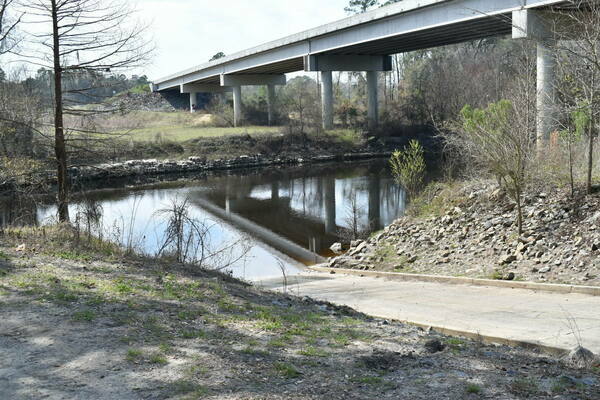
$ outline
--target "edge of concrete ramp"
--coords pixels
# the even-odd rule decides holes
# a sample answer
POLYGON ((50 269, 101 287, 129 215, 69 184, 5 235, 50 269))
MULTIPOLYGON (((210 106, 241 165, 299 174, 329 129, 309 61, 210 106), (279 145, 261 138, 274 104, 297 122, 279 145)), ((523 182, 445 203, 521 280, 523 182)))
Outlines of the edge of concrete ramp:
POLYGON ((389 272, 345 269, 332 268, 321 265, 315 265, 308 268, 313 271, 334 274, 339 274, 366 277, 372 277, 398 281, 415 281, 450 284, 495 287, 561 293, 574 293, 595 296, 600 296, 600 287, 592 286, 584 286, 565 284, 551 284, 531 282, 494 280, 474 278, 413 274, 389 272))

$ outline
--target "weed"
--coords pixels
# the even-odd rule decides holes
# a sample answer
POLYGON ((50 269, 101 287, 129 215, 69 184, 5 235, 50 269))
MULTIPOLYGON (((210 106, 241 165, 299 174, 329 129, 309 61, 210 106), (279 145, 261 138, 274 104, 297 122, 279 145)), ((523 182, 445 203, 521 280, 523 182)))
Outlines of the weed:
POLYGON ((206 396, 209 392, 207 388, 201 385, 189 380, 179 380, 172 383, 171 387, 171 391, 176 394, 183 395, 188 395, 184 398, 191 399, 197 399, 206 396))
POLYGON ((73 302, 77 301, 78 297, 76 294, 65 290, 60 290, 56 292, 52 295, 53 299, 59 302, 67 302, 65 303, 73 302))
POLYGON ((349 380, 354 383, 373 385, 376 385, 381 384, 384 380, 380 377, 366 376, 362 377, 354 377, 349 380))
POLYGON ((288 363, 285 363, 279 362, 274 364, 274 367, 277 372, 282 376, 288 379, 298 378, 301 374, 301 372, 297 370, 294 366, 288 363))
POLYGON ((250 346, 249 346, 240 351, 244 354, 245 354, 253 356, 265 357, 269 355, 269 353, 268 352, 264 350, 256 349, 250 346))
POLYGON ((114 289, 117 293, 122 294, 128 294, 133 292, 133 288, 131 284, 123 279, 124 278, 119 278, 114 281, 114 289))
POLYGON ((143 353, 141 350, 137 349, 128 349, 126 356, 126 360, 132 362, 137 361, 142 358, 143 354, 143 353))
POLYGON ((516 394, 526 396, 530 396, 538 392, 539 390, 538 384, 534 380, 526 378, 518 378, 511 383, 510 388, 511 391, 516 394))
POLYGON ((311 357, 326 357, 330 354, 324 351, 311 346, 309 346, 299 351, 298 354, 311 357))
POLYGON ((60 252, 55 252, 51 254, 52 256, 68 260, 77 261, 88 262, 92 260, 91 256, 87 254, 82 254, 78 252, 70 251, 58 251, 60 252))
POLYGON ((466 393, 473 394, 479 394, 482 392, 482 388, 478 385, 473 383, 469 383, 466 388, 466 393))
POLYGON ((149 360, 150 363, 155 364, 165 365, 168 364, 168 360, 163 355, 159 354, 152 354, 149 360))
POLYGON ((89 322, 93 321, 96 317, 95 312, 92 310, 86 310, 82 311, 76 312, 73 315, 73 320, 80 322, 89 322))
POLYGON ((201 330, 198 330, 189 329, 185 330, 182 330, 180 334, 183 339, 196 339, 205 338, 207 335, 205 331, 201 330))

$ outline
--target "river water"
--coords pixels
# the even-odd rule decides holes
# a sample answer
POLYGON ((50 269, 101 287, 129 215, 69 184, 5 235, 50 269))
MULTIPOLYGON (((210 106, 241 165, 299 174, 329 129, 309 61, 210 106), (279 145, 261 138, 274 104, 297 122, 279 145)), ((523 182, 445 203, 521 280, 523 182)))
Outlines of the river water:
MULTIPOLYGON (((152 187, 131 187, 90 191, 77 195, 71 206, 71 217, 85 221, 87 216, 82 210, 92 208, 100 214, 97 227, 93 227, 95 233, 149 255, 155 255, 164 244, 170 214, 162 211, 172 206, 173 202, 187 202, 189 217, 204 227, 207 233, 203 236, 205 253, 217 253, 205 261, 208 266, 225 270, 240 278, 253 280, 282 275, 282 267, 289 276, 300 271, 304 265, 317 263, 332 254, 328 247, 342 238, 351 239, 355 231, 378 231, 404 213, 405 193, 394 183, 385 160, 372 160, 367 162, 343 163, 259 169, 215 174, 152 187)), ((51 204, 42 204, 29 211, 31 224, 52 223, 57 208, 51 204)), ((0 204, 0 224, 13 223, 16 216, 28 214, 15 209, 15 204, 8 201, 0 204)), ((80 222, 84 231, 87 227, 85 222, 80 222)))

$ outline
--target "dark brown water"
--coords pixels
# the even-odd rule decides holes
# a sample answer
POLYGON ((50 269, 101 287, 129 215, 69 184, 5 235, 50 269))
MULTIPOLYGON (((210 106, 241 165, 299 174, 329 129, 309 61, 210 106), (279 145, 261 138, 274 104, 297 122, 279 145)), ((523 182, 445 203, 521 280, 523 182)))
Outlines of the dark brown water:
MULTIPOLYGON (((290 274, 300 270, 302 264, 318 263, 321 257, 332 255, 328 247, 342 238, 349 239, 353 230, 380 230, 404 212, 404 192, 393 182, 385 160, 376 161, 265 169, 203 177, 180 184, 171 184, 149 188, 128 188, 92 191, 79 195, 71 207, 72 218, 82 211, 84 203, 94 203, 101 211, 98 232, 105 237, 134 247, 139 251, 153 255, 162 244, 167 226, 166 218, 157 211, 167 207, 175 199, 187 199, 190 206, 190 214, 210 227, 210 245, 215 250, 244 238, 253 245, 248 255, 227 268, 236 276, 249 279, 254 279, 281 274, 278 265, 282 263, 290 274)), ((14 202, 6 201, 0 205, 0 224, 15 223, 43 224, 51 221, 57 209, 51 204, 17 206, 14 202)), ((227 260, 235 259, 236 253, 233 249, 227 260)))

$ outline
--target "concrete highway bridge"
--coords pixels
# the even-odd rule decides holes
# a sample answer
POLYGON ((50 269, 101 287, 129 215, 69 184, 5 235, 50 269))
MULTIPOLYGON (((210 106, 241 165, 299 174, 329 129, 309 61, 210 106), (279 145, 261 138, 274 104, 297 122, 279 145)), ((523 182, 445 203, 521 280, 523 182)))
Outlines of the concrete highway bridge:
POLYGON ((368 121, 370 129, 378 124, 378 72, 391 70, 392 64, 390 55, 501 35, 510 35, 514 38, 536 40, 538 47, 538 137, 546 138, 552 130, 553 83, 556 65, 550 51, 553 42, 546 14, 550 7, 570 6, 568 1, 558 0, 406 0, 401 2, 341 20, 239 52, 223 58, 191 68, 157 80, 151 84, 153 91, 176 91, 190 95, 190 105, 195 104, 197 93, 216 93, 233 92, 235 125, 242 123, 243 109, 241 87, 247 85, 267 85, 269 121, 273 120, 275 97, 274 86, 286 84, 285 74, 304 70, 320 72, 322 84, 322 116, 324 129, 333 129, 333 94, 332 71, 366 71, 368 92, 368 121))

